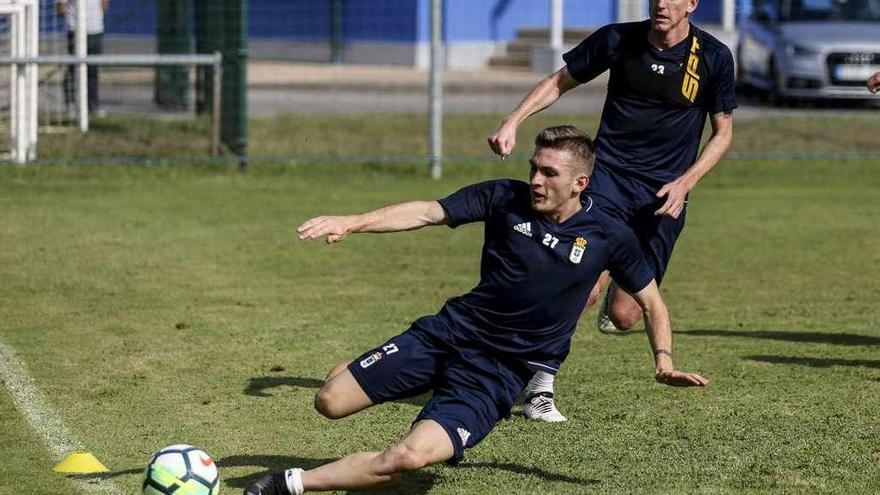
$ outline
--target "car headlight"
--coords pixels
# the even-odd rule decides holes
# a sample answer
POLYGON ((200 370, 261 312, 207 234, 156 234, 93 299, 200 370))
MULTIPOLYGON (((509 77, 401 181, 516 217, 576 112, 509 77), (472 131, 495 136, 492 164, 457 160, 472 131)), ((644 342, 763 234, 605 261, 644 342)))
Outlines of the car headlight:
POLYGON ((817 56, 820 52, 818 50, 808 47, 800 45, 794 44, 785 44, 785 53, 790 56, 797 57, 808 57, 817 56))

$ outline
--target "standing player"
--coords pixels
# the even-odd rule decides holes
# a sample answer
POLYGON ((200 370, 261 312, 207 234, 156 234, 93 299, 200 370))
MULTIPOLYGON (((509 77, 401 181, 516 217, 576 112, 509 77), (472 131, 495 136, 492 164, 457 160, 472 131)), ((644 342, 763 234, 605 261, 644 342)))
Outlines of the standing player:
MULTIPOLYGON (((104 25, 104 19, 110 0, 88 0, 84 1, 86 17, 87 55, 99 55, 103 53, 104 25)), ((60 14, 65 16, 65 22, 67 26, 67 39, 68 51, 71 55, 75 54, 75 42, 77 27, 77 0, 56 0, 56 9, 60 14)), ((87 74, 88 113, 102 118, 106 113, 100 108, 98 67, 94 65, 88 65, 87 74)), ((65 104, 70 112, 74 109, 75 69, 71 64, 66 71, 63 84, 65 99, 65 104)))
POLYGON ((441 200, 401 203, 358 215, 309 219, 298 228, 300 239, 326 238, 328 242, 339 242, 351 233, 400 231, 445 224, 454 227, 476 221, 485 222, 480 281, 468 294, 448 300, 438 314, 417 319, 408 330, 350 362, 334 367, 314 400, 318 412, 331 419, 342 418, 379 403, 401 399, 433 390, 434 395, 419 414, 406 437, 383 451, 357 453, 311 470, 289 469, 282 473, 268 474, 244 491, 246 495, 284 495, 318 491, 368 488, 391 481, 397 474, 444 461, 455 464, 463 458, 464 450, 478 444, 510 409, 536 367, 557 366, 568 354, 571 336, 589 292, 604 269, 608 266, 622 287, 631 292, 645 312, 649 340, 654 354, 656 380, 671 386, 704 386, 709 382, 699 375, 675 370, 671 358, 671 333, 668 313, 632 230, 595 206, 593 198, 580 194, 586 189, 594 158, 594 144, 585 134, 570 125, 543 130, 537 138, 531 162, 530 183, 511 180, 496 180, 468 186, 441 200))
MULTIPOLYGON (((517 126, 529 116, 553 104, 566 92, 610 69, 608 91, 597 136, 597 161, 589 193, 602 198, 610 213, 628 223, 636 233, 658 284, 662 281, 676 240, 683 228, 688 194, 705 174, 717 164, 729 147, 732 139, 732 112, 735 106, 733 59, 728 48, 716 39, 689 23, 688 16, 697 9, 698 0, 651 0, 649 21, 608 25, 597 31, 563 56, 567 66, 540 81, 488 139, 491 149, 504 158, 514 149, 517 126), (698 151, 707 114, 710 118, 712 133, 698 157, 698 151)), ((609 333, 628 330, 641 319, 642 312, 635 300, 616 284, 611 283, 599 312, 599 330, 609 333)), ((529 418, 561 422, 566 419, 557 409, 553 398, 555 370, 536 373, 528 388, 525 411, 529 418)), ((593 305, 607 277, 605 273, 592 293, 587 307, 593 305)))

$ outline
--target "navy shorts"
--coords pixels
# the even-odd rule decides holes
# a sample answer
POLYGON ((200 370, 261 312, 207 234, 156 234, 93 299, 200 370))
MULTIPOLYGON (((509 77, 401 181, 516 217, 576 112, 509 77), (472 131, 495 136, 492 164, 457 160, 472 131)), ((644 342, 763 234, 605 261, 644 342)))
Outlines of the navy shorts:
POLYGON ((454 465, 461 461, 465 449, 475 446, 489 433, 500 419, 508 417, 515 400, 524 388, 533 373, 515 361, 507 363, 480 350, 478 346, 453 338, 449 330, 449 323, 437 315, 420 318, 407 331, 364 353, 349 364, 348 369, 374 404, 412 397, 433 390, 433 395, 414 421, 430 419, 441 425, 446 431, 454 447, 454 456, 449 462, 454 465))
POLYGON ((596 163, 587 192, 596 199, 597 206, 612 215, 621 219, 632 228, 640 242, 646 258, 654 273, 654 277, 658 284, 662 281, 671 258, 675 243, 684 227, 687 208, 687 204, 677 219, 657 215, 653 213, 665 203, 666 197, 657 198, 656 194, 662 185, 654 186, 634 178, 612 171, 596 163))

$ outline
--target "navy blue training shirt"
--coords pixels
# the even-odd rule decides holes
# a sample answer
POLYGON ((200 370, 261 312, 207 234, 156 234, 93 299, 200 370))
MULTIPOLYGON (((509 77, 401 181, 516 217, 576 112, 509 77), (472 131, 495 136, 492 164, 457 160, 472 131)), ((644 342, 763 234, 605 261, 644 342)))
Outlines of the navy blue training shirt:
POLYGON ((528 362, 535 366, 557 369, 569 351, 570 339, 591 290, 601 272, 607 268, 620 286, 629 292, 639 292, 653 280, 652 272, 646 263, 635 235, 629 227, 595 207, 591 197, 584 195, 581 210, 563 223, 549 221, 531 208, 529 185, 521 181, 503 179, 469 185, 439 201, 446 213, 450 228, 476 221, 485 221, 479 284, 467 294, 449 299, 439 313, 452 323, 449 330, 459 337, 478 342, 495 352, 528 362))
POLYGON ((664 50, 658 50, 647 41, 651 21, 644 21, 603 26, 563 56, 569 72, 577 82, 585 83, 610 69, 608 91, 597 136, 597 164, 654 184, 667 183, 681 176, 696 160, 707 114, 730 113, 736 108, 733 59, 729 49, 714 37, 692 26, 690 36, 679 44, 664 50), (690 58, 695 51, 696 61, 690 58))

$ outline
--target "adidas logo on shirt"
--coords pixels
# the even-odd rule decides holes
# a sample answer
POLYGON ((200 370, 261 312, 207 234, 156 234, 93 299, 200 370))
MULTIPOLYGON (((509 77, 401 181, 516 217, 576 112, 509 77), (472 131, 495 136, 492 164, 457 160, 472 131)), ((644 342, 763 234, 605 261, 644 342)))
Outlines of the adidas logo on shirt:
POLYGON ((532 233, 531 226, 530 222, 525 222, 513 226, 514 230, 520 233, 529 237, 532 237, 532 233))

